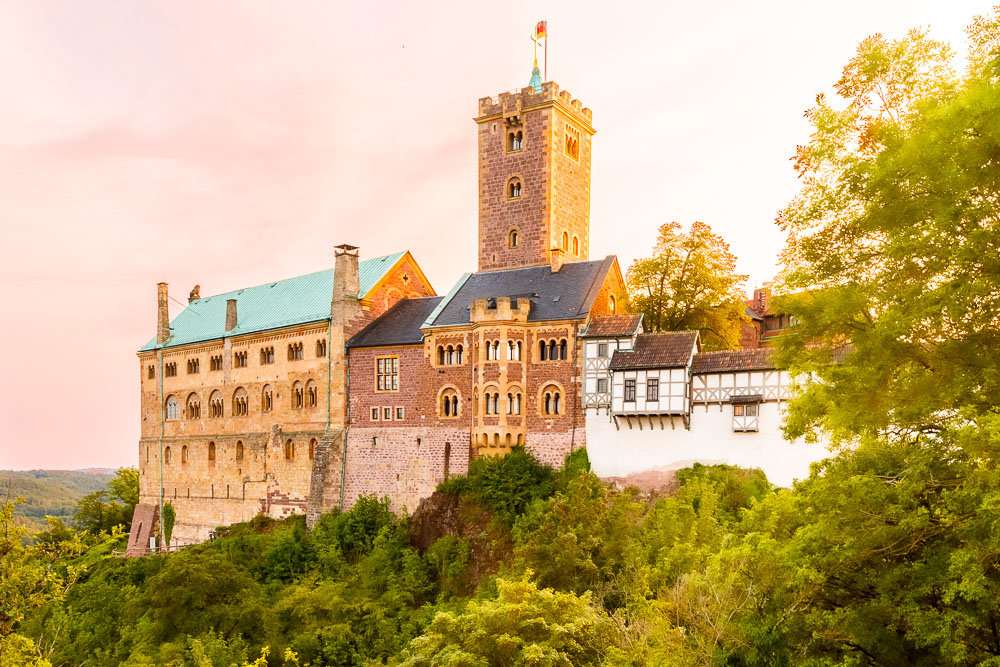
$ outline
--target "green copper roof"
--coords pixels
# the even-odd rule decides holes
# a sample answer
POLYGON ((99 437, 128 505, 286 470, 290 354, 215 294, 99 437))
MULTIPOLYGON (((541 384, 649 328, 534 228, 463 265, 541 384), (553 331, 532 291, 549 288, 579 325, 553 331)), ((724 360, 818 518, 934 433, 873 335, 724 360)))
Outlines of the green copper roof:
POLYGON ((542 82, 541 75, 536 58, 534 65, 531 78, 528 85, 531 86, 535 89, 536 94, 540 94, 542 91, 542 82))
MULTIPOLYGON (((329 319, 332 296, 334 269, 327 270, 194 300, 171 321, 171 338, 161 347, 170 347, 234 336, 329 319), (229 332, 225 331, 226 307, 227 299, 236 299, 238 327, 229 332)), ((360 297, 364 297, 403 256, 405 251, 359 262, 360 297)), ((139 352, 157 349, 155 336, 139 352)))

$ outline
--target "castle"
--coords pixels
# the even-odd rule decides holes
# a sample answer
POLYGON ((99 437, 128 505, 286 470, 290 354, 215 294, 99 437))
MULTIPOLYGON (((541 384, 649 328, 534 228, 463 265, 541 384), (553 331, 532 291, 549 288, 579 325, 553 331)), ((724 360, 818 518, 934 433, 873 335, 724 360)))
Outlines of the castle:
MULTIPOLYGON (((436 292, 408 251, 361 260, 359 249, 345 243, 335 248, 333 269, 203 298, 195 286, 186 308, 169 322, 167 284, 158 284, 157 335, 138 351, 141 393, 140 496, 129 544, 130 553, 142 553, 153 536, 163 502, 175 508, 174 544, 205 541, 215 527, 247 520, 260 513, 275 517, 306 512, 310 523, 330 508, 348 509, 363 493, 390 497, 394 510, 412 509, 449 475, 466 473, 471 459, 523 447, 541 461, 558 466, 572 450, 587 445, 598 472, 627 474, 638 466, 686 464, 699 458, 697 441, 687 438, 673 454, 664 429, 691 434, 695 405, 760 416, 729 433, 769 433, 763 446, 782 446, 776 418, 760 430, 766 405, 787 399, 787 386, 764 350, 746 350, 739 359, 701 354, 696 332, 643 334, 640 316, 629 314, 626 288, 616 256, 589 259, 592 111, 552 82, 542 83, 536 66, 530 84, 521 90, 479 99, 477 116, 479 213, 478 272, 462 275, 443 297, 436 292)), ((708 460, 727 459, 726 447, 709 450, 708 460)))

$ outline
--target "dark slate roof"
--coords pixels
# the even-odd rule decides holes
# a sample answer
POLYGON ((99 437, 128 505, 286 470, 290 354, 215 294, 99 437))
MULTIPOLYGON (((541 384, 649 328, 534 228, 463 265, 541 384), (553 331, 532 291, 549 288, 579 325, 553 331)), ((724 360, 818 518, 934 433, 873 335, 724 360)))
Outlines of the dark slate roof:
POLYGON ((698 331, 678 331, 676 332, 662 332, 643 334, 637 336, 634 350, 616 350, 608 367, 612 370, 624 370, 654 368, 673 368, 686 366, 697 343, 698 331))
POLYGON ((756 370, 772 370, 776 368, 772 360, 772 348, 758 348, 756 349, 732 350, 708 352, 697 354, 694 359, 692 367, 692 373, 705 373, 756 370))
POLYGON ((591 319, 586 329, 581 333, 579 337, 628 337, 636 333, 643 318, 643 314, 612 314, 596 316, 591 319))
POLYGON ((745 306, 745 315, 753 320, 763 321, 763 317, 760 313, 750 306, 745 306))
POLYGON ((347 342, 347 347, 352 348, 418 344, 422 342, 421 324, 441 301, 443 297, 407 298, 399 302, 359 332, 347 342))
POLYGON ((753 394, 737 395, 731 395, 728 400, 733 405, 745 404, 762 403, 764 399, 762 394, 758 393, 753 394))
POLYGON ((448 326, 470 323, 470 304, 477 299, 504 296, 531 299, 532 306, 528 321, 543 321, 576 319, 584 317, 588 314, 607 275, 616 261, 613 255, 601 260, 565 263, 557 273, 552 273, 550 265, 498 271, 482 272, 469 275, 454 288, 441 308, 426 322, 425 326, 448 326))

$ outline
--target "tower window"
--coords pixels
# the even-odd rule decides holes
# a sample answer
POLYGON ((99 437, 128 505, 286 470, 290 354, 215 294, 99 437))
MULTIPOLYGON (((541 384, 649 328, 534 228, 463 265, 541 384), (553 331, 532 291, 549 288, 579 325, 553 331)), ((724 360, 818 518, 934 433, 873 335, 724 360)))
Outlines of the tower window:
POLYGON ((514 229, 510 231, 508 238, 508 248, 517 248, 519 244, 519 235, 518 230, 514 229))
POLYGON ((567 124, 565 126, 565 153, 567 155, 575 160, 579 160, 579 131, 567 124))
POLYGON ((572 244, 572 251, 574 256, 579 256, 580 252, 579 251, 579 241, 578 237, 574 236, 572 244))
POLYGON ((174 377, 177 375, 176 364, 175 362, 170 362, 165 365, 164 369, 164 373, 165 377, 174 377))
POLYGON ((148 368, 148 379, 154 379, 155 377, 155 368, 153 365, 149 365, 148 368))
POLYGON ((522 131, 512 131, 508 133, 507 148, 508 152, 520 151, 523 147, 523 136, 522 131))
POLYGON ((509 200, 519 199, 521 197, 522 187, 520 179, 514 176, 508 183, 507 191, 509 200))

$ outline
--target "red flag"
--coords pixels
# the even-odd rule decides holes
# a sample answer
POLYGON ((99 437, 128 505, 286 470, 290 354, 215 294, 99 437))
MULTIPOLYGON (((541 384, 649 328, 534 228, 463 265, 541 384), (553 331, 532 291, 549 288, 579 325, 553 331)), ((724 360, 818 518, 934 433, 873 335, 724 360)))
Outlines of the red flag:
POLYGON ((547 36, 547 21, 542 20, 538 22, 536 26, 536 40, 547 36))

